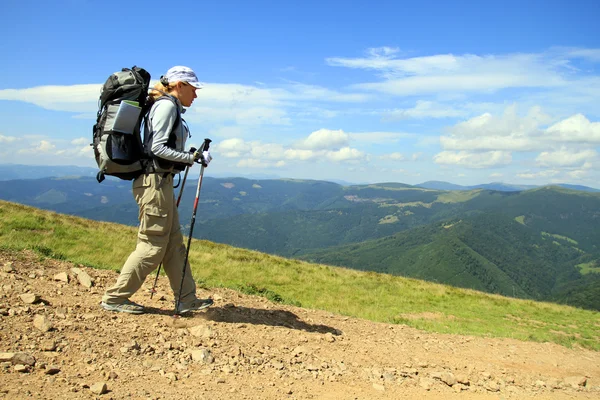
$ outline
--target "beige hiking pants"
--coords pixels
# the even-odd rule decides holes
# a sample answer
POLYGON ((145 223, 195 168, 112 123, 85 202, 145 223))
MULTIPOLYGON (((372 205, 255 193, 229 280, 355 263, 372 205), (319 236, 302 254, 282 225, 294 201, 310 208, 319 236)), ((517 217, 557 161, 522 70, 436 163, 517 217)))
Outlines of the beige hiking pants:
MULTIPOLYGON (((115 285, 106 291, 102 299, 105 303, 114 304, 121 304, 139 290, 148 275, 158 267, 161 262, 167 275, 176 300, 182 280, 183 266, 186 252, 180 227, 178 212, 174 197, 173 178, 170 174, 165 177, 161 174, 144 174, 133 181, 133 195, 139 206, 139 225, 137 245, 135 250, 131 253, 123 267, 115 285)), ((181 302, 189 302, 194 300, 196 295, 196 287, 190 267, 187 261, 181 296, 181 302)))

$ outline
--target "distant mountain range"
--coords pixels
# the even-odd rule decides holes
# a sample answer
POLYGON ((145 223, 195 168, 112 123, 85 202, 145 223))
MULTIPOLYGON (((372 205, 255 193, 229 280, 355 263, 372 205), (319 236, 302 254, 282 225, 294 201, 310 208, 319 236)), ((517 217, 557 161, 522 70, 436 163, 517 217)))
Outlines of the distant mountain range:
MULTIPOLYGON (((24 179, 35 179, 53 177, 80 176, 83 177, 95 177, 98 171, 96 168, 73 166, 53 166, 31 165, 9 164, 0 164, 0 181, 24 179)), ((527 190, 547 185, 524 185, 496 182, 467 186, 459 185, 442 181, 429 181, 414 185, 405 185, 430 189, 451 191, 449 190, 469 190, 478 189, 504 191, 518 191, 527 190)), ((243 175, 241 174, 236 177, 248 179, 266 180, 271 179, 286 179, 274 174, 253 174, 243 175)), ((576 190, 594 192, 600 192, 600 189, 579 185, 575 185, 563 183, 551 185, 576 190)), ((330 179, 329 181, 344 186, 351 186, 364 185, 368 183, 353 183, 348 181, 336 179, 330 179)), ((219 178, 235 178, 228 175, 214 175, 213 173, 212 177, 219 178)), ((109 179, 119 180, 108 176, 109 179)))
MULTIPOLYGON (((524 185, 508 184, 499 182, 495 182, 487 184, 481 184, 469 186, 463 186, 441 181, 428 181, 414 186, 425 188, 440 190, 469 190, 478 189, 502 191, 522 191, 544 186, 551 186, 549 185, 524 185)), ((576 185, 560 183, 550 185, 552 186, 557 186, 569 189, 592 192, 600 192, 600 189, 598 189, 580 185, 576 185)))

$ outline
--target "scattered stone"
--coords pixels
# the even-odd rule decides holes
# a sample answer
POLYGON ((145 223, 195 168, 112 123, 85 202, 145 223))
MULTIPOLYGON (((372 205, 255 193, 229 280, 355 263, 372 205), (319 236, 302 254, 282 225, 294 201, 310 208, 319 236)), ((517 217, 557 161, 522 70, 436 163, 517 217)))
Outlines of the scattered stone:
POLYGON ((283 370, 285 366, 283 363, 279 362, 272 362, 271 365, 272 365, 274 369, 279 370, 283 370))
POLYGON ((455 377, 457 382, 464 385, 470 385, 470 382, 467 376, 463 374, 457 374, 455 377))
POLYGON ((21 364, 30 366, 34 366, 36 362, 36 359, 31 355, 27 353, 23 352, 17 352, 19 353, 14 353, 13 358, 12 356, 11 361, 13 365, 21 364))
POLYGON ((90 391, 95 394, 101 395, 107 393, 108 389, 107 386, 105 382, 99 382, 95 383, 90 387, 90 391))
POLYGON ((242 355, 242 352, 240 347, 238 346, 233 346, 229 352, 228 353, 229 356, 232 357, 238 357, 242 355))
POLYGON ((0 353, 0 362, 11 362, 13 358, 15 355, 15 353, 11 353, 3 352, 5 353, 0 353))
POLYGON ((448 372, 442 372, 440 378, 440 380, 449 386, 453 386, 457 381, 455 377, 452 373, 448 372))
POLYGON ((34 304, 39 302, 40 300, 40 296, 37 295, 32 293, 24 293, 26 294, 22 294, 19 296, 24 303, 29 304, 34 304))
POLYGON ((389 371, 387 371, 383 373, 383 378, 384 380, 390 382, 388 381, 393 381, 396 379, 395 374, 389 371))
POLYGON ((63 272, 54 275, 53 280, 62 282, 69 283, 69 277, 67 273, 63 272))
POLYGON ((57 347, 57 344, 55 340, 43 340, 40 345, 40 349, 43 351, 55 351, 57 347))
POLYGON ((38 330, 42 332, 46 332, 50 331, 53 327, 52 323, 51 322, 46 316, 42 315, 36 315, 34 318, 33 323, 34 327, 38 329, 38 330))
POLYGON ((372 385, 374 389, 379 391, 384 392, 385 390, 385 386, 381 385, 382 384, 373 383, 373 385, 372 385))
POLYGON ((20 364, 16 364, 15 366, 14 364, 14 369, 16 372, 25 373, 29 372, 29 366, 27 365, 20 364))
POLYGON ((172 372, 164 374, 166 375, 164 376, 171 381, 177 381, 178 379, 177 375, 173 372, 172 372))
POLYGON ((456 384, 452 386, 452 388, 455 392, 459 393, 463 390, 468 390, 468 386, 464 385, 460 383, 456 383, 456 384))
POLYGON ((566 377, 564 380, 565 385, 566 385, 574 389, 576 389, 580 387, 585 387, 587 382, 587 378, 583 376, 569 376, 571 377, 566 377))
POLYGON ((60 368, 57 366, 47 366, 45 372, 43 372, 47 375, 54 375, 60 372, 60 368))
POLYGON ((194 350, 190 351, 191 356, 193 361, 205 363, 203 364, 210 364, 214 362, 214 358, 210 350, 206 349, 200 349, 198 350, 194 350))
POLYGON ((91 288, 93 284, 93 282, 90 276, 84 271, 80 270, 80 271, 77 275, 78 280, 81 285, 87 288, 91 288))
POLYGON ((15 268, 13 267, 13 263, 11 262, 6 262, 3 267, 3 271, 7 273, 11 273, 15 272, 15 268))
POLYGON ((489 391, 492 392, 496 392, 500 391, 500 387, 498 383, 494 381, 489 381, 485 383, 484 388, 489 391))
POLYGON ((206 325, 196 325, 196 326, 189 328, 189 331, 192 336, 202 338, 208 339, 213 338, 213 332, 212 328, 206 325))
POLYGON ((434 386, 435 382, 433 379, 429 378, 420 378, 419 381, 419 386, 426 390, 432 390, 430 389, 434 386))
POLYGON ((292 355, 295 357, 297 357, 302 354, 307 354, 308 352, 307 348, 303 346, 298 346, 293 350, 292 355))

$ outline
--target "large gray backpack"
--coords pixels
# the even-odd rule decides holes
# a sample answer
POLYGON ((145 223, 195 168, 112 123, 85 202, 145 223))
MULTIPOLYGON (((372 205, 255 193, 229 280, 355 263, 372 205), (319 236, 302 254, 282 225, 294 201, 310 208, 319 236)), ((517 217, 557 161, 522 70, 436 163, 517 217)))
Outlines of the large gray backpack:
POLYGON ((135 66, 130 69, 126 68, 112 74, 104 84, 100 96, 96 123, 93 128, 93 145, 95 157, 99 170, 97 177, 98 182, 102 182, 106 175, 114 176, 126 180, 132 180, 143 173, 147 162, 143 150, 140 132, 142 122, 147 111, 147 99, 151 76, 147 71, 135 66))

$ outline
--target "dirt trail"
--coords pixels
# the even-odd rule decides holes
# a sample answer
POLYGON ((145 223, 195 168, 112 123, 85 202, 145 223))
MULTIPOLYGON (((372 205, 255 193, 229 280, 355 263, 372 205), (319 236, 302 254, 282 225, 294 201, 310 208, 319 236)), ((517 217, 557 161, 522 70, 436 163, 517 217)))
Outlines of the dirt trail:
POLYGON ((89 269, 54 260, 43 260, 31 253, 0 253, 0 398, 71 399, 357 399, 600 399, 600 353, 582 349, 569 349, 553 344, 426 333, 406 326, 378 323, 336 315, 331 313, 275 304, 263 298, 244 295, 227 289, 213 289, 199 293, 214 297, 215 306, 180 319, 171 318, 172 302, 167 279, 160 277, 157 295, 150 301, 148 291, 153 279, 132 299, 148 307, 149 313, 137 316, 104 311, 99 306, 101 294, 116 278, 116 272, 89 269))

